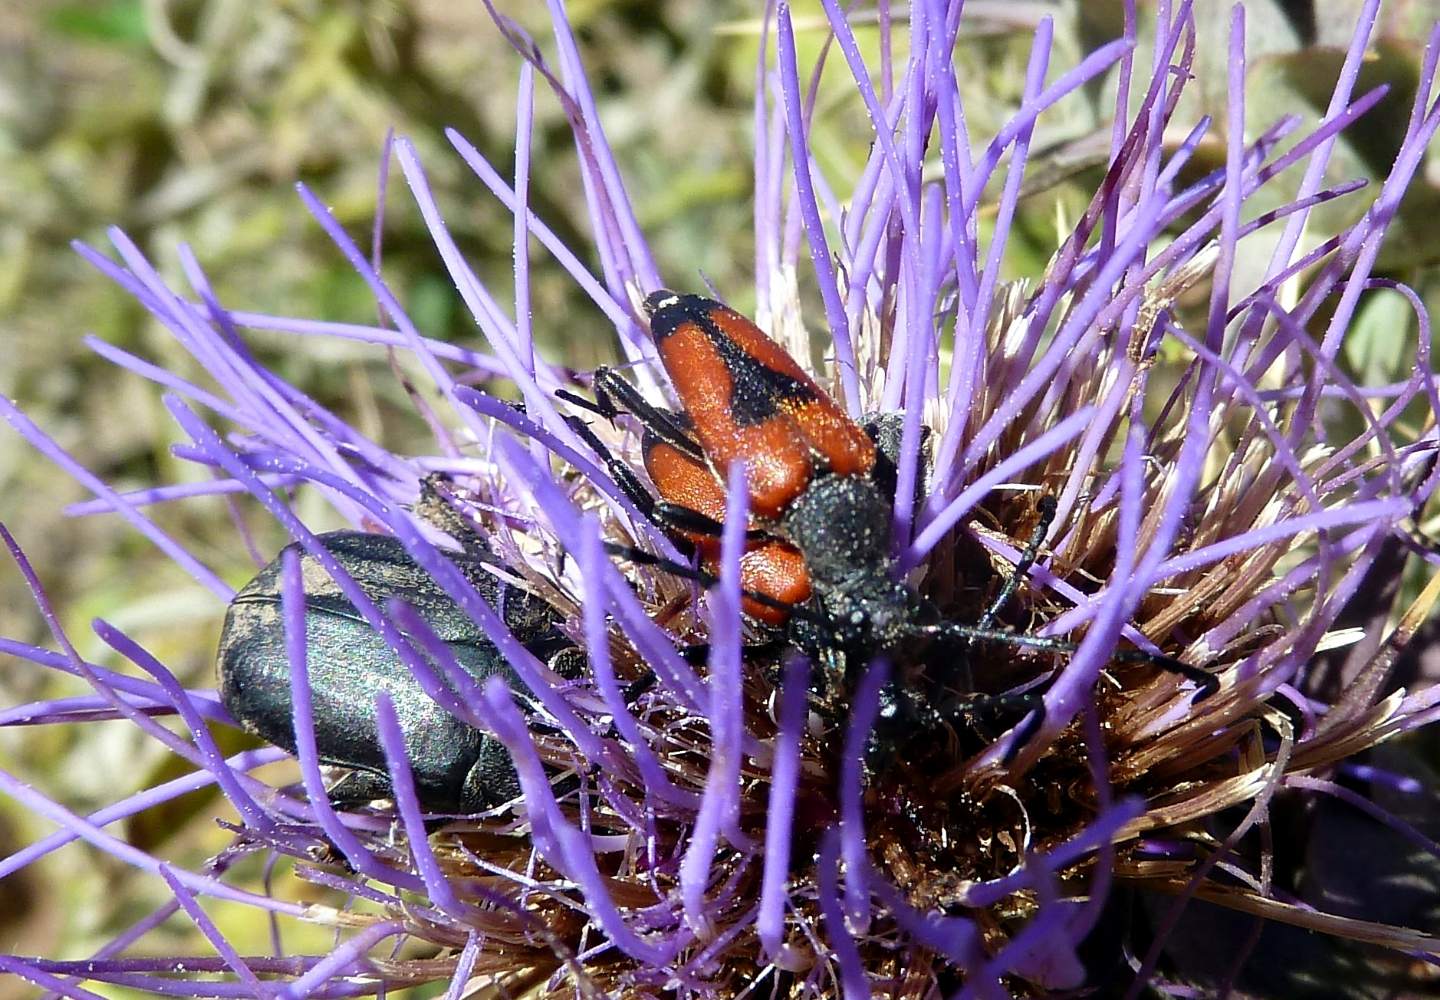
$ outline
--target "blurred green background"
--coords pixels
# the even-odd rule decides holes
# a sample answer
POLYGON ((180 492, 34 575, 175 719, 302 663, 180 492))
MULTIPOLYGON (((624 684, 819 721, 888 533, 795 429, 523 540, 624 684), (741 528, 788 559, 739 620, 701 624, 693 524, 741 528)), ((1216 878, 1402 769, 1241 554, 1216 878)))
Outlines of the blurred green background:
MULTIPOLYGON (((177 436, 154 388, 89 354, 80 339, 87 332, 195 378, 195 366, 126 296, 78 260, 71 239, 105 246, 105 226, 119 225, 178 283, 177 244, 190 243, 226 306, 301 317, 374 322, 375 307, 364 287, 300 206, 292 183, 305 180, 363 242, 374 215, 380 146, 388 128, 414 139, 456 238, 503 303, 510 297, 511 220, 452 153, 440 129, 455 126, 505 174, 512 169, 516 59, 476 0, 263 0, 9 0, 0 12, 0 389, 92 471, 122 490, 195 476, 168 454, 177 436)), ((674 284, 697 288, 701 271, 741 307, 752 304, 750 129, 758 3, 580 1, 569 6, 608 133, 663 271, 674 284)), ((121 665, 89 635, 88 620, 101 615, 132 634, 191 684, 208 684, 221 607, 115 516, 67 519, 62 508, 89 495, 7 430, 0 430, 0 515, 26 548, 81 652, 109 666, 121 665)), ((162 898, 154 882, 87 848, 75 848, 0 885, 0 951, 80 958, 162 898)), ((1118 32, 1118 3, 971 3, 959 60, 972 136, 985 138, 1014 106, 1037 17, 1058 18, 1051 78, 1118 32)), ((174 774, 167 759, 126 723, 0 733, 0 764, 82 812, 174 774)), ((1323 106, 1355 6, 1264 1, 1251 4, 1251 125, 1323 106)), ((1037 137, 1032 174, 1046 178, 1023 203, 1007 268, 1012 276, 1037 273, 1098 178, 1093 137, 1108 138, 1109 99, 1098 85, 1048 114, 1037 137)), ((255 335, 253 344, 274 370, 400 453, 426 436, 383 352, 341 343, 255 335)), ((1337 177, 1383 173, 1405 118, 1424 32, 1440 4, 1388 2, 1366 82, 1392 81, 1392 100, 1340 148, 1337 177)), ((425 332, 478 346, 477 335, 449 285, 395 169, 386 220, 385 275, 425 332)), ((540 215, 593 265, 572 140, 555 101, 538 92, 530 200, 540 215)), ((608 327, 538 247, 532 250, 536 334, 546 356, 583 369, 613 357, 608 327)), ((869 132, 839 59, 833 57, 811 144, 837 191, 844 192, 869 153, 869 132)), ((205 500, 150 510, 167 530, 238 586, 255 568, 220 502, 205 500)), ((211 819, 219 804, 204 796, 128 824, 125 835, 150 851, 192 865, 226 841, 211 819)), ((1435 171, 1410 196, 1385 267, 1435 300, 1435 171)), ((1365 313, 1349 361, 1371 381, 1397 378, 1413 349, 1414 321, 1382 299, 1365 313)), ((1223 17, 1205 17, 1192 102, 1223 113, 1223 17)), ((9 565, 0 570, 0 634, 47 644, 42 621, 9 565)), ((0 657, 0 704, 75 692, 35 669, 0 657)), ((0 806, 0 852, 49 832, 43 820, 0 806)), ((499 0, 499 7, 551 48, 543 3, 499 0)), ((213 909, 244 950, 265 951, 265 926, 234 927, 224 906, 213 909)), ((798 3, 802 60, 819 50, 815 3, 798 3)), ((184 919, 167 924, 171 953, 209 952, 184 919)), ((278 529, 241 504, 266 557, 284 541, 278 529)), ((1360 201, 1317 212, 1317 223, 1334 227, 1356 216, 1360 201)), ((861 25, 861 42, 874 48, 874 29, 861 25)), ((1199 158, 1213 166, 1219 138, 1199 158)))

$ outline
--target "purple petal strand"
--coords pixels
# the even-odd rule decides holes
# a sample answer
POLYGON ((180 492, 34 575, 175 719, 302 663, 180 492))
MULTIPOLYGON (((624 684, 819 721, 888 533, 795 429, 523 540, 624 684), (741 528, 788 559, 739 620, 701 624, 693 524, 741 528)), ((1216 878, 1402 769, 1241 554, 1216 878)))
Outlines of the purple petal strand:
POLYGON ((388 692, 382 691, 376 695, 376 717, 381 744, 384 751, 391 787, 409 845, 411 856, 424 884, 429 899, 438 909, 460 924, 466 924, 469 914, 446 877, 430 847, 412 771, 407 758, 408 747, 397 716, 393 699, 388 692))
POLYGON ((854 697, 845 738, 839 778, 839 825, 840 853, 846 872, 844 900, 847 926, 853 934, 862 935, 868 931, 871 917, 871 890, 867 876, 869 849, 865 834, 862 778, 869 739, 880 711, 882 690, 890 680, 890 666, 883 660, 878 660, 868 666, 854 697))
POLYGON ((225 602, 233 596, 233 590, 171 538, 136 510, 117 493, 84 468, 26 416, 7 398, 0 396, 0 413, 21 436, 53 463, 90 490, 183 568, 198 582, 225 602))
POLYGON ((778 63, 789 137, 796 196, 810 246, 811 261, 818 279, 833 340, 845 405, 852 415, 859 415, 865 409, 858 385, 854 346, 839 289, 815 195, 810 157, 801 107, 794 35, 788 4, 781 2, 778 8, 778 63))
POLYGON ((293 549, 282 555, 281 588, 281 607, 291 674, 291 693, 296 753, 305 789, 314 809, 316 820, 329 840, 346 859, 352 869, 373 879, 419 892, 425 890, 422 878, 384 868, 356 834, 346 827, 330 803, 325 780, 320 770, 308 668, 307 633, 305 618, 306 605, 299 556, 293 549))
POLYGON ((235 949, 228 942, 218 928, 199 905, 196 899, 176 876, 169 865, 161 865, 160 873, 181 907, 215 949, 218 956, 223 959, 227 967, 235 973, 241 984, 247 986, 255 997, 263 999, 274 995, 274 991, 268 988, 262 983, 235 949))
POLYGON ((789 898, 787 888, 796 792, 800 765, 800 745, 807 712, 806 697, 808 691, 810 664, 801 656, 793 655, 786 661, 781 689, 780 712, 774 750, 765 835, 763 880, 757 922, 760 939, 768 956, 778 962, 784 945, 784 927, 789 898))

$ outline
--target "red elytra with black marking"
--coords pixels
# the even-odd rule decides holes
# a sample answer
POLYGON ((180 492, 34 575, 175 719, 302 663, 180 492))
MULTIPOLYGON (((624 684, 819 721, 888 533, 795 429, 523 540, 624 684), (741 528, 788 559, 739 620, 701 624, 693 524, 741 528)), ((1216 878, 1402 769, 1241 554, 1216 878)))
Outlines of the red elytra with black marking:
MULTIPOLYGON (((723 523, 726 511, 726 496, 723 488, 709 467, 648 431, 642 443, 644 465, 659 495, 665 500, 723 523)), ((777 538, 763 538, 749 542, 740 562, 740 583, 745 591, 760 593, 791 605, 802 604, 811 597, 812 587, 803 557, 793 545, 777 538)), ((721 540, 712 534, 674 530, 699 551, 706 571, 717 572, 721 540)), ((745 598, 742 603, 745 614, 773 626, 782 626, 789 617, 783 610, 745 598)))
POLYGON ((823 391, 784 349, 746 318, 715 300, 662 290, 647 297, 645 304, 661 360, 710 464, 720 473, 740 459, 746 463, 752 513, 761 518, 779 519, 817 473, 868 476, 876 463, 876 447, 866 432, 823 391))
MULTIPOLYGON (((716 301, 662 290, 648 297, 645 304, 662 362, 684 409, 684 423, 700 444, 713 469, 651 432, 642 446, 647 471, 662 499, 723 523, 727 505, 719 473, 737 460, 745 461, 752 514, 765 521, 778 521, 808 488, 816 475, 869 476, 876 463, 875 443, 782 348, 751 321, 716 301)), ((793 606, 811 597, 812 583, 804 556, 794 545, 777 537, 752 540, 740 562, 742 588, 793 606)), ((745 612, 774 627, 785 624, 789 616, 783 609, 745 599, 745 612)), ((720 547, 714 536, 680 532, 703 556, 708 568, 714 570, 720 547)))

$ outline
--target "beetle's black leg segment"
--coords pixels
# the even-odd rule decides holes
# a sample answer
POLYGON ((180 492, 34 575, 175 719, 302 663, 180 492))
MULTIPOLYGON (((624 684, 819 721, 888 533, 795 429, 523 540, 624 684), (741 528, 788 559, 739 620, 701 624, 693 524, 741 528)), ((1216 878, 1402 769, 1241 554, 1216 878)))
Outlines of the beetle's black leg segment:
MULTIPOLYGON (((761 656, 778 655, 789 647, 783 639, 776 638, 744 646, 746 654, 753 656, 761 656)), ((679 648, 679 653, 686 662, 693 665, 701 665, 708 661, 712 644, 708 643, 697 643, 679 648)))
POLYGON ((650 672, 631 682, 623 690, 623 696, 627 706, 634 704, 636 700, 653 688, 658 680, 658 676, 654 672, 650 672))
POLYGON ((656 501, 651 519, 660 526, 681 533, 717 538, 723 535, 724 525, 719 521, 692 509, 665 501, 656 501))
POLYGON ((992 627, 998 616, 1013 596, 1035 562, 1055 517, 1057 506, 1054 497, 1047 494, 1041 497, 1038 507, 1039 518, 1019 561, 1015 565, 998 594, 976 623, 976 628, 987 629, 992 627))
POLYGON ((583 396, 565 389, 559 389, 553 394, 558 398, 587 411, 608 419, 612 418, 617 412, 583 396))
POLYGON ((610 418, 623 412, 629 412, 661 440, 697 461, 704 462, 705 456, 701 448, 690 436, 688 429, 679 422, 674 414, 649 402, 627 381, 610 368, 601 366, 595 370, 594 383, 597 411, 610 418))
POLYGON ((938 638, 951 638, 968 642, 993 642, 1061 653, 1072 653, 1078 648, 1077 644, 1067 640, 990 628, 984 628, 953 622, 943 622, 935 624, 911 625, 906 630, 914 635, 926 635, 938 638))
MULTIPOLYGON (((572 429, 603 462, 607 470, 625 495, 647 519, 659 527, 675 533, 719 538, 723 535, 724 526, 721 522, 689 508, 666 501, 656 499, 627 464, 617 459, 584 421, 569 415, 565 420, 572 429)), ((758 540, 771 537, 769 533, 759 529, 747 531, 747 540, 758 540)))
POLYGON ((671 527, 688 533, 719 536, 723 531, 723 525, 703 515, 664 501, 659 501, 645 486, 626 463, 619 460, 584 421, 574 416, 566 416, 566 423, 602 461, 607 470, 625 495, 645 517, 661 528, 671 527))
POLYGON ((619 488, 644 516, 653 520, 656 501, 627 464, 618 460, 582 419, 568 415, 565 419, 567 424, 601 460, 619 488))
POLYGON ((1002 763, 1007 764, 1011 763, 1019 753, 1038 733, 1042 727, 1046 718, 1046 706, 1043 698, 1037 694, 1033 696, 1032 712, 1015 728, 1015 735, 1002 758, 1002 763))
MULTIPOLYGON (((680 533, 717 538, 722 537, 724 530, 724 523, 684 506, 661 500, 655 503, 652 520, 660 526, 680 533)), ((748 529, 745 537, 749 541, 760 541, 776 537, 772 533, 763 529, 748 529)))
POLYGON ((881 694, 881 712, 867 745, 867 759, 872 771, 881 772, 887 769, 892 753, 918 732, 933 733, 957 729, 963 717, 969 717, 972 725, 979 726, 979 717, 1018 712, 1025 713, 1013 726, 1015 734, 1002 762, 1008 764, 1038 733, 1046 718, 1046 707, 1042 696, 1034 691, 1009 694, 962 693, 950 692, 937 703, 932 696, 926 697, 891 685, 881 694))
MULTIPOLYGON (((646 565, 660 569, 680 578, 690 580, 707 589, 717 586, 721 578, 695 567, 675 562, 634 547, 605 541, 604 546, 608 553, 637 564, 646 565)), ((809 618, 821 624, 830 624, 825 616, 811 612, 808 608, 791 603, 757 591, 742 589, 741 596, 758 604, 785 612, 793 616, 809 618)))
POLYGON ((693 566, 676 562, 632 546, 610 542, 604 542, 604 547, 609 554, 637 564, 651 566, 671 573, 683 579, 691 580, 706 588, 718 585, 718 578, 693 566))
POLYGON ((1048 494, 1041 497, 1038 507, 1039 518, 1019 558, 991 603, 973 626, 951 625, 942 627, 945 631, 931 634, 947 634, 963 639, 959 652, 960 664, 952 673, 952 677, 962 677, 968 685, 970 669, 969 660, 972 648, 977 641, 993 641, 1063 652, 1073 651, 1073 647, 1065 644, 1055 645, 1057 641, 1031 642, 1027 640, 1044 638, 1027 636, 1024 641, 1016 639, 1024 633, 1012 633, 994 628, 997 618, 1011 600, 1037 559, 1041 548, 1055 517, 1056 501, 1048 494))
POLYGON ((1046 717, 1046 706, 1043 698, 1038 692, 1025 692, 1016 694, 1001 694, 995 695, 979 694, 968 697, 951 705, 948 713, 952 719, 960 715, 984 715, 1019 710, 1026 711, 1026 715, 1015 727, 1015 735, 1002 760, 1003 764, 1009 764, 1040 730, 1046 717))
POLYGON ((707 662, 710 654, 711 643, 697 643, 679 648, 678 652, 683 660, 691 665, 702 665, 707 662))
POLYGON ((1116 650, 1111 659, 1116 661, 1130 663, 1147 663, 1196 682, 1200 687, 1193 700, 1197 702, 1204 700, 1218 692, 1220 685, 1219 676, 1201 667, 1186 663, 1173 657, 1138 649, 1116 650))
MULTIPOLYGON (((627 708, 633 708, 638 699, 653 688, 659 679, 655 673, 650 672, 626 684, 622 690, 621 695, 623 701, 627 708)), ((601 734, 604 739, 620 739, 620 732, 613 719, 601 734)))
MULTIPOLYGON (((1058 653, 1073 653, 1079 648, 1077 643, 1046 637, 946 622, 938 624, 913 626, 912 633, 940 637, 953 637, 969 643, 979 641, 1018 646, 1058 653)), ((1165 655, 1138 649, 1115 650, 1110 657, 1117 662, 1146 663, 1197 682, 1202 689, 1196 693, 1194 701, 1200 701, 1213 695, 1219 689, 1219 678, 1204 669, 1165 655)))

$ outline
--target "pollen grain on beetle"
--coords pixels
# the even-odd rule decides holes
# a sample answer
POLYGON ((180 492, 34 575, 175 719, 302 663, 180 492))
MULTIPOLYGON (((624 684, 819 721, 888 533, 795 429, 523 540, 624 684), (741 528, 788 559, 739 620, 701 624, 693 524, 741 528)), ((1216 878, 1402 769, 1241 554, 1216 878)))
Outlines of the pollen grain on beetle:
POLYGON ((79 839, 164 882, 174 903, 91 960, 0 955, 3 970, 62 992, 80 982, 176 995, 362 995, 445 981, 452 996, 727 997, 1139 995, 1152 986, 1293 996, 1346 970, 1353 983, 1424 981, 1440 931, 1380 899, 1380 884, 1435 869, 1425 807, 1403 800, 1419 768, 1397 739, 1432 722, 1440 694, 1405 666, 1440 589, 1397 585, 1404 562, 1435 563, 1419 531, 1436 485, 1436 389, 1422 300, 1376 257, 1440 123, 1433 31, 1403 137, 1371 193, 1336 172, 1335 141, 1385 97, 1358 85, 1377 15, 1366 3, 1318 120, 1264 123, 1247 112, 1245 7, 1228 20, 1229 82, 1196 80, 1198 15, 1189 1, 1124 12, 1123 35, 1061 68, 1049 18, 1035 21, 1023 93, 992 136, 973 133, 955 60, 979 15, 942 0, 850 20, 829 0, 815 23, 765 5, 754 124, 754 287, 700 290, 701 276, 659 269, 622 181, 561 4, 545 46, 485 2, 522 68, 518 146, 528 149, 534 84, 548 87, 574 133, 595 245, 571 247, 462 134, 446 133, 459 159, 518 219, 515 293, 488 289, 445 226, 414 144, 387 144, 485 348, 430 340, 330 209, 302 185, 301 202, 367 285, 388 325, 342 332, 416 362, 434 453, 397 454, 275 378, 243 344, 248 330, 339 335, 339 326, 227 311, 186 254, 187 288, 174 288, 124 234, 82 256, 141 303, 212 376, 221 396, 120 353, 118 363, 159 383, 185 442, 175 453, 277 520, 294 539, 238 593, 147 518, 142 505, 199 493, 189 486, 122 495, 88 474, 8 400, 0 405, 15 428, 174 557, 226 607, 216 689, 188 689, 120 628, 98 621, 95 632, 138 676, 89 663, 69 640, 15 539, 4 533, 55 639, 51 649, 2 640, 13 656, 81 678, 90 694, 7 709, 6 725, 128 719, 192 766, 188 775, 83 817, 2 772, 0 789, 62 829, 0 863, 3 877, 79 839), (1104 156, 1066 182, 1086 194, 1033 279, 1007 280, 1023 200, 1043 194, 1049 117, 1099 92, 1111 112, 1104 156), (591 322, 614 329, 615 365, 575 374, 536 344, 528 275, 541 251, 588 296, 591 322), (230 847, 194 868, 134 848, 106 826, 211 783, 226 797, 230 847), (1406 379, 1372 385, 1352 375, 1345 344, 1376 296, 1407 304, 1420 332, 1406 379), (200 901, 288 924, 333 927, 332 949, 239 952, 200 901), (843 73, 869 150, 847 175, 811 136, 845 109, 825 91, 843 73), (154 960, 165 918, 184 911, 210 951, 154 960), (315 532, 295 512, 297 493, 322 497, 354 530, 315 532), (226 756, 216 734, 237 727, 265 745, 226 756), (1225 91, 1217 119, 1196 114, 1191 87, 1225 91), (1317 234, 1332 208, 1354 202, 1343 226, 1317 234), (1365 854, 1364 879, 1335 857, 1365 854))

